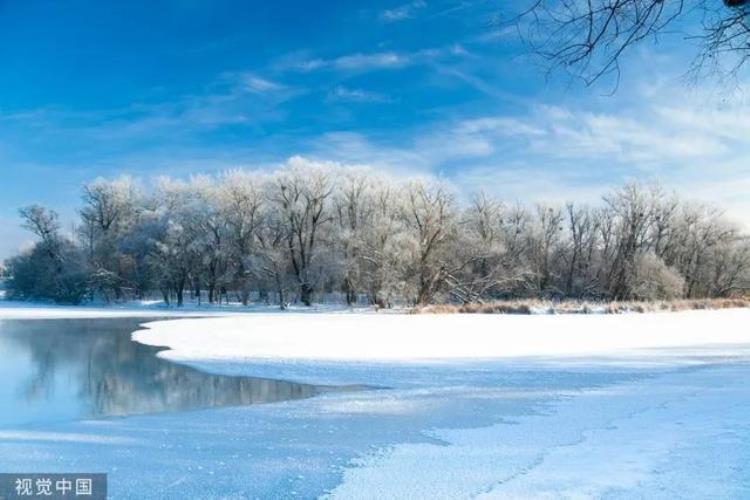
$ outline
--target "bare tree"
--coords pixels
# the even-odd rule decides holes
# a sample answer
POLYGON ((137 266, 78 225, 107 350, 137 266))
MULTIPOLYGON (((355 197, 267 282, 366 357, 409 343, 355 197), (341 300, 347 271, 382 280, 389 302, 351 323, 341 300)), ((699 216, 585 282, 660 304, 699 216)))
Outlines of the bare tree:
POLYGON ((253 276, 253 269, 248 265, 253 261, 254 245, 256 234, 262 218, 262 211, 265 201, 262 186, 262 177, 238 170, 234 170, 223 175, 220 181, 219 195, 222 216, 227 225, 228 251, 234 264, 234 285, 239 288, 242 305, 247 305, 249 300, 250 282, 253 276))
POLYGON ((41 239, 45 244, 50 245, 54 244, 59 238, 60 224, 58 215, 55 211, 47 209, 39 205, 32 205, 19 209, 19 214, 22 220, 22 227, 30 231, 41 239))
POLYGON ((516 19, 519 31, 532 50, 548 61, 551 70, 560 68, 582 79, 588 86, 606 75, 613 75, 619 79, 621 61, 624 54, 642 42, 654 41, 660 36, 680 28, 689 29, 684 37, 700 43, 691 71, 697 75, 708 69, 716 70, 725 65, 729 73, 736 73, 744 64, 750 52, 750 29, 747 22, 747 0, 593 0, 535 0, 516 19))
POLYGON ((567 221, 569 236, 568 249, 564 253, 567 266, 565 281, 565 295, 569 297, 576 297, 580 298, 597 294, 598 284, 593 274, 595 253, 598 241, 597 234, 597 221, 590 208, 585 206, 581 207, 576 206, 572 203, 567 203, 566 208, 567 221))
POLYGON ((367 230, 367 225, 370 221, 372 209, 368 197, 370 187, 369 178, 363 171, 352 171, 344 175, 334 199, 334 216, 336 224, 337 236, 336 240, 339 248, 337 259, 340 263, 341 275, 341 285, 348 305, 354 304, 357 300, 357 292, 359 288, 359 257, 362 245, 362 233, 367 230))
POLYGON ((7 261, 7 273, 9 277, 10 297, 19 299, 32 300, 41 299, 78 304, 88 292, 88 278, 85 264, 74 243, 60 234, 60 226, 57 213, 36 204, 19 210, 25 228, 39 237, 40 241, 21 254, 7 261))
POLYGON ((106 295, 108 291, 113 292, 116 299, 122 298, 122 288, 128 285, 129 279, 126 259, 119 246, 128 232, 137 221, 140 192, 136 182, 130 177, 124 176, 113 180, 99 178, 92 182, 84 184, 82 196, 83 206, 80 210, 81 224, 79 231, 87 245, 89 264, 93 268, 92 282, 95 288, 106 295))
POLYGON ((455 221, 454 204, 453 196, 441 184, 427 184, 423 182, 412 182, 405 188, 405 203, 402 215, 408 235, 412 238, 411 262, 411 273, 415 278, 415 304, 429 304, 444 283, 448 271, 447 257, 444 252, 447 243, 452 236, 453 225, 455 221))
POLYGON ((156 280, 166 302, 169 302, 170 295, 174 294, 178 306, 183 306, 185 289, 189 287, 191 278, 200 267, 201 253, 201 244, 198 231, 200 226, 196 213, 199 208, 199 200, 194 185, 162 178, 155 197, 159 200, 159 232, 155 234, 149 260, 156 280))
POLYGON ((284 310, 289 306, 288 289, 289 264, 288 245, 288 232, 283 214, 274 211, 266 214, 261 220, 256 229, 256 235, 258 243, 258 251, 253 253, 254 268, 258 270, 260 275, 270 286, 275 292, 280 309, 284 310))
POLYGON ((386 308, 395 303, 430 304, 448 301, 466 303, 522 297, 615 299, 653 299, 723 297, 747 293, 750 288, 750 241, 745 233, 726 220, 719 209, 666 194, 659 185, 628 184, 605 195, 600 206, 507 205, 482 192, 461 207, 447 183, 431 181, 405 182, 333 166, 293 164, 271 175, 237 170, 218 177, 201 176, 185 181, 162 179, 149 195, 130 188, 128 183, 97 180, 86 188, 81 216, 84 235, 94 237, 71 241, 61 233, 57 213, 35 205, 20 210, 24 225, 41 240, 7 264, 12 296, 78 302, 132 282, 142 296, 151 291, 160 291, 165 301, 183 305, 186 290, 200 302, 204 286, 210 303, 234 296, 246 306, 255 298, 269 303, 273 295, 282 309, 295 300, 311 306, 314 296, 354 304, 364 295, 372 304, 386 308), (101 273, 110 273, 114 280, 106 287, 101 273))
POLYGON ((560 242, 563 229, 563 212, 558 208, 537 204, 535 224, 533 230, 528 233, 528 251, 533 274, 532 284, 534 293, 541 296, 551 295, 560 296, 561 292, 556 285, 559 281, 559 277, 556 273, 557 261, 560 257, 560 242))
POLYGON ((307 306, 311 305, 314 292, 321 281, 323 269, 317 265, 323 228, 332 221, 328 205, 329 199, 334 190, 333 181, 329 172, 322 168, 304 170, 298 167, 292 166, 278 173, 274 181, 270 199, 283 214, 287 233, 286 238, 288 254, 299 287, 300 299, 307 306))
POLYGON ((396 298, 404 295, 405 284, 403 279, 405 266, 404 257, 407 253, 407 238, 403 221, 401 217, 403 201, 395 187, 390 183, 378 178, 371 187, 368 203, 372 209, 367 212, 369 216, 365 227, 361 234, 361 245, 357 260, 361 284, 371 303, 381 308, 389 307, 396 298))
POLYGON ((502 295, 505 290, 516 287, 526 279, 525 267, 518 262, 518 254, 512 255, 521 247, 517 244, 521 235, 517 227, 509 230, 509 226, 522 220, 520 212, 508 209, 500 202, 490 197, 483 191, 472 197, 469 207, 464 211, 455 246, 455 269, 446 277, 452 296, 466 303, 482 302, 502 295))

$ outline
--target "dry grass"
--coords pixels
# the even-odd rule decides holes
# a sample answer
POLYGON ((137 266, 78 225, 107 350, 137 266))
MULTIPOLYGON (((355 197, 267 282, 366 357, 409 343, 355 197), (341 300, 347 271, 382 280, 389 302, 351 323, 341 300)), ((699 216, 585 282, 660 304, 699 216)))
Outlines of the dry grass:
POLYGON ((458 305, 444 304, 416 307, 410 310, 410 314, 450 314, 457 313, 482 314, 612 314, 715 309, 743 308, 750 307, 750 297, 743 298, 705 299, 687 299, 664 301, 641 302, 637 301, 603 302, 570 301, 556 302, 537 300, 516 300, 458 305))

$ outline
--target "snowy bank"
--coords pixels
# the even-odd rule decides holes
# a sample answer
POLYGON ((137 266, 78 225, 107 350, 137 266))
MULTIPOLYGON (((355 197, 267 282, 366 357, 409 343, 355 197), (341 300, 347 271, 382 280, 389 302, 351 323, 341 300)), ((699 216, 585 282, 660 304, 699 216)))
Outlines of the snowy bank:
POLYGON ((133 334, 133 339, 144 344, 170 347, 161 355, 178 360, 217 360, 221 359, 390 361, 461 359, 485 359, 517 357, 603 355, 643 349, 750 344, 750 309, 729 309, 723 310, 627 315, 424 315, 326 314, 307 315, 287 314, 263 314, 218 318, 186 319, 151 322, 133 334))

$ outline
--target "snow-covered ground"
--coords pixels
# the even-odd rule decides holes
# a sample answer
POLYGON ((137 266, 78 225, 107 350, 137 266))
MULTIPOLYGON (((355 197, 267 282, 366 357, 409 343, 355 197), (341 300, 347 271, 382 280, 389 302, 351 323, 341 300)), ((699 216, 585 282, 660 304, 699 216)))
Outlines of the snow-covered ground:
POLYGON ((344 472, 343 481, 331 491, 330 498, 519 498, 747 498, 750 493, 750 432, 748 406, 750 391, 740 380, 748 371, 746 366, 709 370, 686 371, 653 377, 646 380, 584 389, 549 402, 543 410, 526 415, 512 417, 490 426, 431 429, 424 434, 434 442, 403 443, 373 452, 353 462, 344 472))
MULTIPOLYGON (((267 405, 53 424, 0 430, 0 469, 6 471, 107 471, 112 499, 189 498, 314 498, 318 496, 347 499, 477 498, 750 498, 749 364, 739 360, 703 363, 696 359, 694 364, 633 369, 604 364, 547 363, 542 366, 511 361, 476 365, 350 365, 351 376, 366 382, 388 381, 390 389, 328 395, 306 400, 267 405)), ((226 363, 211 365, 210 370, 249 374, 257 372, 251 363, 226 363)))
POLYGON ((618 315, 432 315, 322 314, 309 316, 273 314, 218 318, 172 320, 147 323, 144 330, 134 333, 135 341, 151 345, 168 346, 171 350, 162 354, 171 359, 235 359, 360 361, 474 359, 552 356, 573 356, 614 353, 636 350, 695 346, 750 343, 750 308, 711 311, 696 311, 618 315))
POLYGON ((316 381, 368 384, 382 389, 328 394, 316 398, 267 405, 28 426, 0 429, 0 471, 46 471, 87 470, 109 472, 111 498, 314 498, 320 496, 345 499, 492 498, 750 498, 750 332, 750 310, 729 310, 610 316, 419 316, 367 314, 271 314, 158 321, 133 335, 140 342, 171 347, 161 354, 210 372, 316 381))

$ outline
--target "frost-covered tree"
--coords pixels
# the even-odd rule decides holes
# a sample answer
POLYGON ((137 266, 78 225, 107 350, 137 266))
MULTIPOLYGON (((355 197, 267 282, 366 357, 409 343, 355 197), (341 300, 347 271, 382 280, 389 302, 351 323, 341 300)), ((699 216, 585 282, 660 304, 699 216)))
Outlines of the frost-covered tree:
POLYGON ((371 180, 365 171, 353 170, 344 175, 341 179, 333 199, 333 218, 336 237, 333 241, 335 247, 338 276, 347 304, 351 305, 357 302, 358 292, 362 290, 361 262, 360 255, 363 251, 364 239, 364 233, 369 230, 369 226, 373 221, 373 201, 371 197, 371 180))
POLYGON ((252 280, 257 274, 258 270, 253 268, 252 263, 255 259, 257 234, 263 218, 263 210, 267 201, 264 196, 262 184, 264 180, 260 175, 239 170, 233 170, 221 176, 218 195, 222 216, 226 224, 227 236, 226 249, 233 276, 232 285, 239 291, 242 304, 247 305, 252 285, 252 280))
POLYGON ((155 193, 156 203, 157 230, 152 242, 149 260, 155 282, 167 303, 173 295, 179 307, 183 304, 185 290, 191 288, 191 279, 200 268, 200 263, 202 259, 201 222, 197 215, 201 209, 201 201, 195 186, 185 182, 161 179, 155 193))
POLYGON ((21 208, 19 212, 23 222, 22 226, 40 238, 30 249, 9 260, 7 264, 7 274, 11 277, 8 286, 11 298, 30 300, 52 300, 57 302, 77 304, 83 300, 88 291, 88 273, 82 253, 71 240, 60 233, 60 225, 57 213, 37 205, 21 208))
POLYGON ((408 277, 412 282, 415 304, 430 304, 443 288, 449 271, 453 266, 450 261, 453 256, 448 252, 449 244, 455 236, 457 215, 455 209, 454 197, 445 186, 439 183, 431 183, 415 181, 408 184, 404 189, 405 199, 402 212, 406 235, 409 239, 408 268, 408 277))
POLYGON ((332 221, 331 197, 334 191, 334 182, 332 174, 324 166, 304 167, 298 165, 291 165, 276 174, 269 189, 270 193, 269 197, 275 209, 280 211, 284 219, 285 239, 290 263, 299 288, 300 300, 306 305, 311 305, 314 293, 323 280, 325 269, 320 265, 327 231, 332 221))
POLYGON ((596 259, 597 255, 598 234, 597 219, 594 212, 588 206, 577 206, 572 203, 567 203, 565 211, 568 235, 565 243, 567 247, 562 253, 565 262, 564 277, 564 293, 566 297, 585 298, 597 297, 599 291, 599 285, 594 272, 597 265, 596 259))
POLYGON ((405 225, 401 217, 403 200, 394 184, 383 178, 373 180, 367 193, 368 217, 360 226, 359 237, 359 253, 357 257, 357 266, 362 290, 367 296, 370 303, 382 308, 387 307, 405 294, 406 285, 404 280, 409 239, 405 231, 405 225))
POLYGON ((246 305, 257 299, 284 308, 295 301, 310 305, 315 297, 355 304, 364 298, 382 308, 395 304, 468 303, 523 297, 626 300, 633 299, 728 297, 750 291, 750 239, 715 207, 685 201, 655 185, 629 184, 604 195, 600 205, 508 205, 482 192, 461 205, 449 183, 432 180, 404 180, 377 175, 370 171, 323 164, 308 164, 298 159, 272 173, 236 170, 216 176, 199 176, 186 180, 160 179, 150 191, 132 179, 98 180, 86 185, 75 242, 64 235, 56 213, 36 205, 21 210, 23 225, 39 238, 32 248, 7 263, 8 285, 12 297, 77 302, 87 297, 115 299, 160 292, 166 302, 184 303, 187 291, 198 301, 206 290, 209 303, 232 298, 246 305))
POLYGON ((684 296, 685 290, 685 280, 675 269, 668 267, 662 259, 652 252, 647 252, 637 255, 633 269, 627 278, 631 298, 641 300, 676 299, 684 296))
POLYGON ((259 279, 258 283, 262 286, 261 292, 265 295, 264 299, 268 301, 267 293, 272 290, 279 306, 282 310, 287 308, 290 301, 289 293, 290 287, 291 268, 289 260, 288 235, 284 215, 276 211, 267 210, 256 227, 257 249, 251 259, 252 268, 257 272, 259 279))
POLYGON ((130 177, 121 177, 114 180, 98 179, 84 185, 82 197, 83 205, 79 212, 81 220, 78 233, 85 243, 89 265, 92 270, 91 282, 94 290, 107 294, 111 292, 118 299, 122 297, 123 286, 133 285, 134 263, 132 259, 128 259, 120 246, 137 221, 141 194, 138 184, 130 177))

